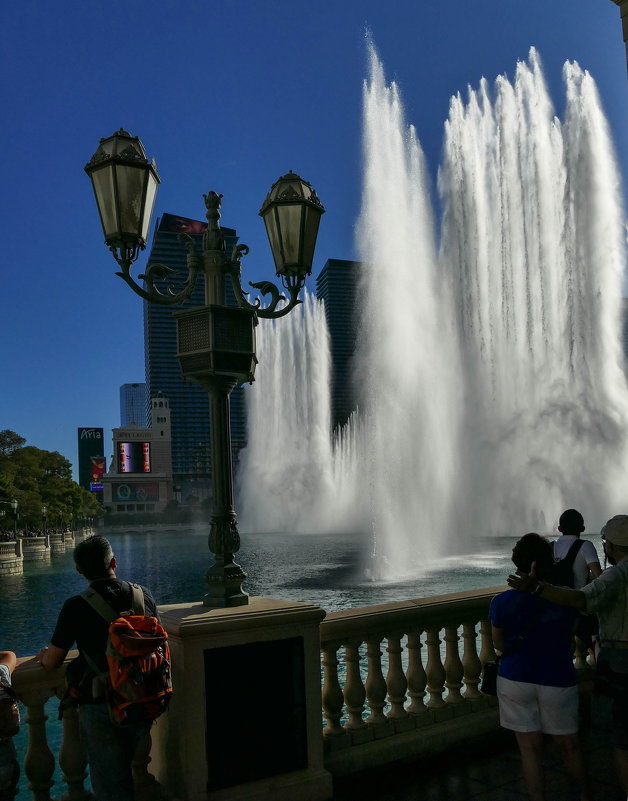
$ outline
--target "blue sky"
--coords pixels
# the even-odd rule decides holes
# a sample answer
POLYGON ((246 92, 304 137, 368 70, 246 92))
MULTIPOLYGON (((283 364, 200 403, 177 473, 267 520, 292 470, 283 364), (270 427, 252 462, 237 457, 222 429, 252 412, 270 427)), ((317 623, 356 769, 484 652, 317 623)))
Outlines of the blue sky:
POLYGON ((4 8, 0 62, 3 77, 2 174, 0 201, 3 293, 0 320, 3 378, 0 396, 0 429, 14 429, 35 446, 58 451, 76 464, 76 426, 103 426, 108 443, 112 427, 119 425, 118 388, 123 383, 144 380, 141 302, 115 274, 116 265, 104 246, 89 182, 82 169, 103 137, 122 127, 141 137, 150 156, 155 156, 162 180, 154 211, 203 218, 202 194, 212 189, 224 194, 222 224, 235 228, 252 253, 243 261, 246 280, 272 279, 272 262, 258 210, 271 183, 291 168, 311 182, 325 205, 313 275, 329 257, 352 258, 361 187, 361 94, 367 66, 365 30, 369 29, 389 77, 401 85, 408 120, 416 126, 435 179, 450 96, 485 77, 492 81, 500 72, 512 76, 517 59, 525 59, 532 44, 538 48, 559 115, 563 104, 561 71, 564 60, 576 60, 596 78, 615 140, 624 178, 628 179, 628 83, 618 7, 609 0, 482 0, 439 3, 434 0, 403 0, 386 4, 372 0, 322 0, 315 4, 292 0, 223 0, 218 4, 188 0, 68 0, 54 5, 47 0, 22 0, 4 8))

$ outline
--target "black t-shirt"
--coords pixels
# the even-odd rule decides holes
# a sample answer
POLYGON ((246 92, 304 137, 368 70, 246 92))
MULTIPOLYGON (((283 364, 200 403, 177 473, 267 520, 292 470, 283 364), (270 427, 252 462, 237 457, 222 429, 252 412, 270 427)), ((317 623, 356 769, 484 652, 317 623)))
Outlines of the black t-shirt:
MULTIPOLYGON (((109 624, 85 599, 78 595, 66 600, 60 612, 51 641, 52 645, 67 651, 71 649, 75 642, 80 653, 85 653, 104 671, 108 670, 105 655, 109 624)), ((132 593, 130 584, 122 579, 113 578, 91 581, 90 587, 100 594, 109 605, 119 614, 131 610, 132 604, 132 593)), ((142 586, 146 615, 158 617, 155 601, 148 590, 142 586)))

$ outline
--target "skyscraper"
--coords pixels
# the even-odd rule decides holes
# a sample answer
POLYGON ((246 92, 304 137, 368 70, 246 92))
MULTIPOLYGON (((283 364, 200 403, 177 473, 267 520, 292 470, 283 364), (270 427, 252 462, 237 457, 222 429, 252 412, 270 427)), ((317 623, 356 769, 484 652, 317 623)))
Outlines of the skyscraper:
POLYGON ((356 346, 358 322, 356 308, 356 293, 361 262, 336 259, 328 259, 316 280, 316 296, 324 302, 326 319, 329 332, 332 365, 331 386, 331 404, 332 424, 334 428, 344 424, 357 405, 357 400, 352 373, 353 367, 353 358, 356 346))
MULTIPOLYGON (((183 503, 208 497, 210 490, 209 415, 207 392, 197 384, 188 384, 182 378, 176 352, 176 326, 173 310, 205 305, 203 275, 199 272, 197 284, 190 299, 176 308, 144 300, 144 337, 147 398, 151 398, 162 392, 170 401, 172 438, 172 465, 174 482, 183 503)), ((186 251, 178 239, 179 233, 187 233, 192 237, 199 253, 202 248, 202 234, 207 224, 203 222, 164 213, 158 222, 147 262, 163 264, 180 271, 179 279, 187 274, 186 251)), ((244 399, 242 388, 236 388, 231 395, 231 415, 232 449, 237 452, 245 443, 246 432, 244 399)), ((237 241, 235 229, 223 228, 228 253, 237 241)), ((234 295, 228 286, 225 301, 230 305, 235 305, 234 295)))
POLYGON ((147 408, 146 387, 146 383, 128 383, 120 386, 120 425, 123 427, 134 424, 142 428, 147 427, 147 408))

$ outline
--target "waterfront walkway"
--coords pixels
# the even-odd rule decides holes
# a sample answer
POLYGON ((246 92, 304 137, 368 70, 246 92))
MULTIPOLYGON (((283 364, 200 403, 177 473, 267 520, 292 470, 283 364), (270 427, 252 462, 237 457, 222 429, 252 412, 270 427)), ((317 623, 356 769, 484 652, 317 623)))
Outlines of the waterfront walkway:
MULTIPOLYGON (((527 795, 522 777, 518 750, 514 735, 510 732, 502 730, 489 739, 470 747, 452 749, 443 755, 373 770, 335 780, 334 801, 455 801, 525 801, 527 795)), ((583 744, 586 760, 594 787, 594 798, 598 801, 627 801, 616 781, 609 727, 610 711, 606 699, 595 697, 592 703, 592 721, 583 731, 583 744)), ((578 801, 578 795, 552 743, 548 739, 545 752, 546 780, 546 796, 549 801, 578 801)))

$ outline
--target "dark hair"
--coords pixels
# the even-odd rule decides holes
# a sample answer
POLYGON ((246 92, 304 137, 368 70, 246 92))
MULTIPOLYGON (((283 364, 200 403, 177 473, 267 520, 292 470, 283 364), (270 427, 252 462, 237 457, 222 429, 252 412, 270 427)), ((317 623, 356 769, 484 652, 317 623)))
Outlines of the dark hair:
POLYGON ((513 549, 512 556, 512 560, 519 571, 529 574, 532 563, 536 563, 536 574, 540 579, 544 579, 548 577, 553 563, 553 553, 552 546, 546 538, 536 533, 529 533, 520 538, 513 549))
POLYGON ((92 536, 79 543, 74 549, 73 554, 74 561, 84 575, 89 580, 105 577, 109 569, 113 553, 110 543, 105 537, 99 536, 92 536))
POLYGON ((563 534, 578 536, 581 532, 585 530, 584 520, 582 514, 575 509, 568 509, 562 513, 559 519, 559 528, 563 534))

